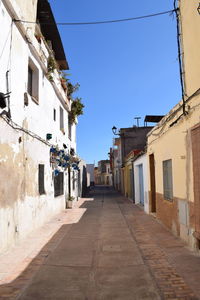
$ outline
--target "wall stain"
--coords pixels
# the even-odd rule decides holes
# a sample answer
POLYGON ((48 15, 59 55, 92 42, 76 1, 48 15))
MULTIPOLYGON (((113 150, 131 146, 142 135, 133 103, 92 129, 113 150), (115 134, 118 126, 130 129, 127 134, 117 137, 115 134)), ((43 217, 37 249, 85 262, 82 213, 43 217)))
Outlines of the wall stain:
POLYGON ((27 158, 26 162, 24 164, 24 152, 22 147, 19 147, 19 152, 17 153, 13 151, 13 147, 7 144, 1 144, 0 153, 0 183, 1 181, 0 190, 0 208, 13 207, 14 202, 20 201, 24 201, 25 196, 37 196, 36 188, 37 184, 35 181, 36 176, 37 168, 34 164, 33 160, 31 158, 27 158))

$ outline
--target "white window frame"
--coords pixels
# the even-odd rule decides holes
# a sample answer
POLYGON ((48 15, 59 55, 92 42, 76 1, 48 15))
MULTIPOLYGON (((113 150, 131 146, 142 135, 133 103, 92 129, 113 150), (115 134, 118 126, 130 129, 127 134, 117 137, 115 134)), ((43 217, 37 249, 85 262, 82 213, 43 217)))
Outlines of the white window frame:
POLYGON ((27 89, 27 93, 31 96, 32 100, 38 104, 39 104, 39 71, 38 69, 31 59, 29 59, 28 68, 27 89), (30 83, 29 80, 29 67, 32 71, 32 75, 31 78, 32 82, 30 83), (31 93, 30 93, 29 86, 31 83, 31 93))

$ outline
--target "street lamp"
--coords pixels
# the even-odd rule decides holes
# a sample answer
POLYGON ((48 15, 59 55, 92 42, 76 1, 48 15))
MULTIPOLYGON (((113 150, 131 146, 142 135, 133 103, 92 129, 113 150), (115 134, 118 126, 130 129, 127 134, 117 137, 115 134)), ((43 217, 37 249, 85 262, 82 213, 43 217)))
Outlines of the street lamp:
POLYGON ((197 9, 197 10, 200 16, 200 2, 199 5, 197 9))
POLYGON ((119 133, 117 133, 117 129, 114 125, 112 128, 112 131, 114 135, 119 135, 119 133))

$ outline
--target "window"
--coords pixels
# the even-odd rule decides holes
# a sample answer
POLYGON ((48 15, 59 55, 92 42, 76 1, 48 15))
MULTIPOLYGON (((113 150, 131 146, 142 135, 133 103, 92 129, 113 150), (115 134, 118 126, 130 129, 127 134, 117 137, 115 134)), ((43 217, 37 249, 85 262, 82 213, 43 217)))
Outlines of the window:
POLYGON ((73 190, 75 190, 75 172, 73 170, 72 181, 73 185, 72 186, 73 190))
POLYGON ((53 112, 53 118, 55 122, 56 120, 56 109, 54 109, 53 112))
POLYGON ((71 129, 72 126, 69 116, 68 119, 68 136, 71 141, 71 131, 72 127, 71 129))
POLYGON ((34 64, 30 59, 29 61, 28 70, 28 74, 27 91, 30 96, 31 96, 34 101, 38 103, 39 99, 39 72, 35 65, 34 64))
POLYGON ((64 179, 63 181, 64 177, 63 172, 61 172, 56 176, 54 178, 54 197, 56 197, 64 194, 64 183, 63 185, 64 179))
POLYGON ((38 181, 39 193, 40 195, 45 194, 44 181, 44 164, 39 164, 38 173, 38 181))
POLYGON ((63 131, 64 131, 64 119, 63 110, 61 106, 60 109, 60 130, 63 131))
POLYGON ((28 85, 27 90, 30 96, 31 95, 32 97, 33 90, 32 86, 33 84, 33 71, 29 65, 28 70, 28 85))
POLYGON ((173 188, 172 171, 172 159, 163 161, 163 190, 164 198, 168 200, 172 200, 173 198, 173 188))

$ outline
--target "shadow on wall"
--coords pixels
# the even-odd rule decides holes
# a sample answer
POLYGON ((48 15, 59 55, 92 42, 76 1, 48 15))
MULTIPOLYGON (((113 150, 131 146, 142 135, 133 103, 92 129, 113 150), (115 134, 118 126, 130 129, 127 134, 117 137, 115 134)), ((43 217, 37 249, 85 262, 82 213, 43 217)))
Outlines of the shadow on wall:
POLYGON ((82 179, 82 185, 81 183, 82 187, 82 193, 81 197, 85 197, 86 196, 88 192, 87 183, 87 173, 86 168, 87 167, 83 166, 82 179))

